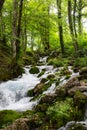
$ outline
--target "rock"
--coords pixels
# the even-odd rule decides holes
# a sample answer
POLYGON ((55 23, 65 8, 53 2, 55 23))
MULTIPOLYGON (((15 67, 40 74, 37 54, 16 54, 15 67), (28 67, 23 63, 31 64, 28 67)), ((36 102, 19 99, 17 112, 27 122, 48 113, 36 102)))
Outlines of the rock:
POLYGON ((70 130, 70 127, 72 130, 72 128, 75 123, 75 121, 71 121, 67 123, 65 127, 65 130, 70 130))
POLYGON ((30 130, 29 126, 28 125, 29 119, 25 118, 20 118, 22 119, 17 119, 13 124, 1 130, 30 130))
POLYGON ((77 77, 73 77, 75 78, 70 79, 64 86, 67 90, 75 86, 80 86, 81 85, 80 82, 77 77))
POLYGON ((49 104, 53 102, 57 96, 56 94, 48 94, 44 96, 43 96, 40 101, 41 105, 43 103, 49 103, 49 104))
POLYGON ((27 96, 32 97, 34 96, 34 91, 35 90, 31 89, 29 91, 28 89, 27 96))
POLYGON ((87 86, 76 86, 68 90, 68 94, 70 95, 74 95, 76 91, 85 92, 87 92, 87 86))
POLYGON ((46 77, 49 79, 54 79, 55 77, 55 75, 53 74, 51 74, 46 77))
POLYGON ((32 74, 38 74, 39 72, 39 71, 38 67, 34 66, 35 67, 30 67, 32 68, 28 71, 32 74))
POLYGON ((65 87, 61 87, 57 88, 55 93, 57 96, 58 97, 64 98, 65 97, 67 92, 66 91, 65 87))
POLYGON ((40 93, 43 87, 44 87, 44 83, 40 83, 36 85, 34 89, 34 94, 36 94, 40 93))
POLYGON ((65 130, 65 127, 60 127, 62 128, 56 129, 59 130, 65 130))
POLYGON ((79 73, 81 78, 81 79, 86 78, 87 78, 87 67, 82 67, 84 68, 81 68, 79 73))
POLYGON ((41 81, 41 83, 45 83, 49 80, 46 78, 42 78, 41 81))

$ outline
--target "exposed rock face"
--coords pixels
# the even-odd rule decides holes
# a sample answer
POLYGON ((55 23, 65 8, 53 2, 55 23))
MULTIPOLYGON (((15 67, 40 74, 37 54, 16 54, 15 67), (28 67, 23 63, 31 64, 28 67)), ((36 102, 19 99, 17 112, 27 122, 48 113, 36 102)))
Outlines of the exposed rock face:
POLYGON ((28 127, 28 123, 29 119, 23 118, 16 120, 13 124, 9 126, 4 129, 0 129, 3 130, 30 130, 29 125, 28 127))

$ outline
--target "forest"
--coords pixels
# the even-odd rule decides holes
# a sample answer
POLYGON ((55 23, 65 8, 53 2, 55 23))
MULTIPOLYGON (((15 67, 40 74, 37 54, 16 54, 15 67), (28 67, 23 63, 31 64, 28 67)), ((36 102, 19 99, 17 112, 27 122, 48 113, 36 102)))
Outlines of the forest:
POLYGON ((0 0, 0 130, 63 130, 87 130, 87 0, 0 0))

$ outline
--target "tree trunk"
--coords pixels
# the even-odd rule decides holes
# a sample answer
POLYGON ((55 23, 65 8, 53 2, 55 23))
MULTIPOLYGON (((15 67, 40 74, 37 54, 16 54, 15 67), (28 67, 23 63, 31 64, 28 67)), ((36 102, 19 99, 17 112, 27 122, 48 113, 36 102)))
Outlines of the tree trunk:
POLYGON ((12 32, 13 37, 12 42, 12 48, 13 60, 17 61, 16 60, 16 45, 17 31, 17 21, 18 7, 18 0, 13 0, 13 4, 14 8, 13 13, 13 19, 12 32))
POLYGON ((76 27, 76 10, 77 4, 77 0, 74 0, 74 4, 73 11, 73 24, 75 37, 77 38, 77 34, 76 27))
POLYGON ((5 1, 6 0, 0 0, 0 15, 1 13, 1 12, 3 5, 5 1))
POLYGON ((69 27, 72 39, 73 45, 76 53, 78 50, 78 45, 77 38, 75 36, 73 26, 72 12, 72 5, 71 0, 68 0, 68 17, 69 27))
POLYGON ((58 21, 59 35, 60 43, 62 55, 63 54, 65 53, 64 45, 63 32, 62 21, 61 8, 61 0, 56 0, 57 4, 58 12, 58 21))
POLYGON ((81 23, 82 17, 82 0, 79 0, 78 3, 78 31, 80 36, 82 33, 82 21, 81 23))
POLYGON ((17 29, 17 33, 16 46, 16 55, 17 61, 19 59, 20 55, 20 36, 21 28, 21 24, 22 12, 23 4, 23 0, 20 0, 19 11, 18 24, 17 29))

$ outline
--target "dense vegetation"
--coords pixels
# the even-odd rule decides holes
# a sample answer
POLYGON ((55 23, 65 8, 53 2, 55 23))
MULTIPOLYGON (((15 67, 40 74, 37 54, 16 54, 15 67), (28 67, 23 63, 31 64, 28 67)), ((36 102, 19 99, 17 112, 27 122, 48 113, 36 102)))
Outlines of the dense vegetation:
MULTIPOLYGON (((23 73, 23 66, 31 64, 31 65, 36 66, 40 57, 48 56, 47 63, 48 61, 48 65, 52 65, 57 68, 62 66, 64 67, 61 74, 66 75, 66 80, 71 76, 67 71, 67 66, 71 65, 76 73, 82 68, 87 66, 87 22, 86 24, 87 18, 87 0, 0 0, 0 82, 5 81, 14 78, 23 73)), ((53 102, 49 103, 44 102, 39 104, 35 110, 27 111, 23 113, 19 113, 12 111, 0 111, 0 129, 8 125, 18 118, 23 117, 30 118, 30 123, 29 125, 31 130, 33 130, 32 128, 35 124, 35 128, 46 130, 55 130, 65 124, 69 121, 74 120, 82 120, 83 118, 84 111, 82 107, 87 101, 85 96, 81 92, 77 91, 72 95, 67 94, 67 90, 62 90, 65 88, 60 88, 59 92, 61 96, 56 98, 53 102)), ((83 70, 85 74, 81 73, 83 77, 77 79, 82 80, 87 83, 86 79, 83 78, 87 78, 86 71, 87 73, 87 68, 81 70, 83 70)), ((30 71, 32 74, 39 73, 39 71, 35 66, 34 70, 32 67, 30 71)), ((51 78, 49 83, 55 82, 55 80, 51 78)), ((33 94, 32 90, 28 92, 29 96, 33 94)), ((39 76, 44 74, 45 70, 38 75, 39 76)), ((43 89, 45 90, 50 85, 48 84, 43 89)), ((56 85, 58 86, 59 81, 56 81, 56 85)), ((42 90, 36 95, 41 94, 42 90)))

